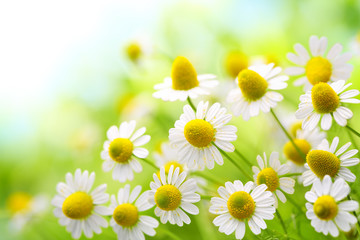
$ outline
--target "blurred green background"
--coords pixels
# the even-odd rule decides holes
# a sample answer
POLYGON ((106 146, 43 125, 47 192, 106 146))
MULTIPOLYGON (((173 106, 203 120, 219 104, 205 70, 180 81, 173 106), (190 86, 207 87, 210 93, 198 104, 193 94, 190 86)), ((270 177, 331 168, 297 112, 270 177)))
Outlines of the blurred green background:
MULTIPOLYGON (((198 73, 212 73, 217 75, 221 83, 232 80, 223 67, 226 54, 234 50, 241 51, 250 58, 259 57, 274 59, 283 68, 291 65, 286 58, 286 52, 293 52, 293 45, 298 42, 307 47, 310 35, 327 36, 330 46, 338 42, 343 45, 345 51, 349 51, 360 29, 360 1, 352 0, 310 0, 238 1, 234 0, 156 1, 135 0, 131 1, 106 1, 102 2, 74 1, 49 2, 45 1, 17 1, 0 3, 0 24, 2 35, 0 42, 1 83, 0 90, 0 239, 71 239, 70 234, 58 223, 52 212, 53 207, 49 205, 46 212, 33 219, 19 232, 9 227, 11 215, 7 206, 7 199, 12 193, 20 191, 34 195, 43 194, 50 200, 56 194, 55 187, 58 182, 63 181, 67 172, 74 173, 76 168, 96 172, 95 186, 104 183, 108 184, 108 193, 115 194, 124 184, 112 180, 111 173, 102 172, 100 154, 107 130, 111 125, 118 125, 121 121, 135 119, 138 127, 145 126, 152 139, 146 146, 152 153, 162 141, 167 140, 168 132, 182 112, 183 102, 165 102, 152 98, 153 86, 170 75, 171 63, 176 56, 183 55, 190 59, 198 73), (150 51, 143 51, 138 62, 131 61, 126 54, 125 47, 133 41, 144 41, 150 51)), ((264 152, 281 151, 286 139, 270 115, 261 114, 247 122, 236 116, 230 123, 238 126, 238 139, 234 145, 255 164, 255 156, 264 152)), ((208 213, 209 201, 203 200, 196 205, 200 207, 200 215, 191 217, 192 223, 181 228, 170 224, 160 225, 154 238, 148 239, 172 239, 166 232, 170 231, 180 239, 235 239, 234 235, 227 236, 220 233, 212 223, 213 216, 208 213)), ((302 212, 289 203, 279 205, 279 210, 286 222, 291 239, 331 239, 315 232, 302 212)), ((275 110, 283 121, 292 116, 296 110, 302 90, 291 85, 295 78, 290 78, 289 87, 281 92, 285 98, 275 110)), ((222 181, 245 180, 228 161, 223 165, 206 172, 222 181)), ((277 218, 267 222, 269 228, 256 238, 247 227, 245 239, 281 239, 283 231, 277 218)), ((143 174, 136 174, 131 186, 142 185, 144 190, 149 188, 153 170, 143 162, 143 174)), ((350 62, 354 67, 350 81, 354 89, 360 89, 360 58, 357 54, 350 62)), ((334 124, 328 135, 329 141, 335 136, 340 136, 340 145, 351 140, 345 129, 334 124)), ((304 207, 304 193, 310 189, 297 185, 295 193, 291 198, 304 207)), ((350 124, 360 131, 360 106, 349 105, 354 114, 350 124)), ((115 239, 116 235, 110 226, 102 235, 95 235, 93 239, 115 239)), ((358 179, 352 186, 354 199, 360 200, 358 179)), ((214 195, 218 186, 210 183, 208 195, 214 195)), ((351 167, 352 172, 359 174, 359 167, 351 167)), ((360 145, 360 139, 354 137, 355 141, 360 145)), ((147 212, 153 216, 153 208, 147 212)))

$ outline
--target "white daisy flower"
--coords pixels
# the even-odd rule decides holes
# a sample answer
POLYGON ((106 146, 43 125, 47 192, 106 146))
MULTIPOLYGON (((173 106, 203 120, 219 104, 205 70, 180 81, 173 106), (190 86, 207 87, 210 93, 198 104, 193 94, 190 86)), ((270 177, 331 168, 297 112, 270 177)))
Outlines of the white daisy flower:
POLYGON ((159 224, 157 220, 152 217, 144 215, 140 215, 140 212, 146 211, 152 207, 148 201, 148 193, 147 191, 143 193, 139 196, 141 190, 141 186, 139 185, 134 188, 130 194, 130 185, 128 184, 123 188, 119 189, 118 194, 116 199, 115 195, 111 195, 111 202, 110 209, 113 214, 110 223, 114 231, 117 235, 119 240, 145 240, 144 233, 150 236, 154 236, 156 233, 154 229, 158 227, 159 224))
POLYGON ((107 172, 114 168, 112 175, 113 179, 121 182, 125 182, 127 180, 131 180, 134 178, 133 171, 138 173, 142 171, 142 167, 138 160, 134 159, 133 155, 139 158, 146 158, 149 153, 147 149, 139 147, 150 141, 150 135, 143 135, 147 129, 143 127, 134 132, 136 125, 136 121, 133 120, 129 122, 122 122, 119 128, 115 126, 111 126, 107 132, 107 136, 109 140, 105 141, 103 146, 103 150, 101 153, 101 157, 104 161, 102 165, 102 169, 107 172))
POLYGON ((233 79, 235 79, 241 71, 249 67, 249 57, 240 51, 231 51, 226 55, 224 63, 224 67, 228 75, 233 79))
POLYGON ((61 182, 56 186, 58 194, 53 198, 51 203, 56 207, 54 210, 54 215, 59 218, 59 225, 66 226, 66 230, 71 233, 73 238, 76 239, 80 238, 82 231, 87 238, 93 238, 93 232, 99 234, 102 232, 100 227, 107 228, 109 223, 101 216, 103 215, 111 215, 111 211, 106 207, 101 205, 108 202, 109 198, 109 194, 105 193, 107 186, 105 183, 95 188, 90 194, 89 192, 93 185, 95 178, 95 174, 93 171, 90 175, 86 170, 82 173, 80 169, 76 169, 74 177, 71 173, 66 173, 66 183, 61 182))
POLYGON ((349 212, 356 211, 359 207, 358 201, 348 200, 343 201, 350 192, 350 188, 346 182, 341 178, 336 179, 333 184, 330 176, 326 175, 323 180, 317 179, 314 183, 311 191, 308 191, 305 195, 306 200, 309 201, 306 205, 307 210, 306 214, 307 218, 311 220, 311 224, 317 232, 322 232, 325 236, 329 233, 334 237, 339 236, 339 229, 345 232, 351 231, 351 225, 356 224, 357 220, 358 219, 349 212))
POLYGON ((295 180, 289 177, 282 177, 280 176, 289 173, 289 166, 285 164, 281 165, 278 152, 272 152, 269 161, 269 165, 267 159, 265 152, 264 155, 264 160, 259 154, 257 157, 257 161, 260 168, 253 166, 252 169, 254 173, 253 177, 255 184, 259 185, 264 184, 267 186, 267 190, 271 192, 275 201, 274 205, 277 209, 278 203, 277 198, 279 198, 281 202, 286 203, 286 198, 282 191, 283 191, 289 194, 293 194, 294 190, 295 180))
POLYGON ((199 213, 199 208, 192 203, 200 202, 200 195, 195 192, 197 188, 196 181, 193 179, 189 179, 184 182, 186 176, 185 172, 180 173, 179 167, 174 170, 174 166, 171 166, 168 174, 166 178, 164 166, 160 169, 160 179, 154 172, 153 176, 154 182, 150 183, 151 190, 149 192, 149 204, 156 205, 155 212, 156 216, 160 217, 160 221, 164 224, 169 221, 172 224, 176 224, 183 227, 183 223, 190 224, 191 221, 189 217, 184 211, 188 212, 189 214, 196 215, 199 213))
POLYGON ((350 60, 352 54, 348 53, 340 54, 343 48, 341 44, 337 43, 331 48, 325 58, 324 56, 327 46, 327 38, 325 37, 318 38, 317 36, 311 36, 309 42, 311 56, 308 52, 302 45, 298 43, 294 45, 294 49, 297 54, 292 53, 288 53, 287 57, 290 61, 299 66, 300 67, 291 67, 284 70, 288 75, 302 76, 293 83, 296 86, 304 85, 304 91, 310 90, 312 86, 320 82, 331 83, 340 80, 344 80, 349 79, 353 66, 345 62, 350 60))
POLYGON ((180 173, 184 171, 187 172, 189 170, 185 164, 183 164, 179 163, 178 150, 167 142, 161 144, 160 148, 160 152, 156 152, 153 154, 155 161, 156 159, 156 164, 159 168, 164 167, 165 169, 165 174, 167 175, 171 166, 174 166, 175 170, 178 167, 180 169, 180 173))
MULTIPOLYGON (((326 133, 320 131, 318 127, 312 130, 305 130, 301 129, 301 121, 300 124, 300 129, 297 128, 295 138, 292 139, 297 146, 304 154, 305 157, 310 150, 318 146, 322 141, 322 140, 326 138, 326 133)), ((304 172, 305 170, 304 164, 306 163, 306 159, 301 156, 295 148, 291 141, 289 141, 284 145, 283 150, 284 154, 289 161, 290 172, 304 172)), ((295 126, 299 126, 298 124, 295 126)))
POLYGON ((352 157, 359 152, 355 149, 345 152, 350 146, 352 142, 348 142, 336 151, 339 142, 339 138, 335 137, 332 142, 330 147, 328 142, 325 138, 321 144, 317 146, 315 150, 311 150, 307 155, 306 159, 307 163, 303 166, 308 170, 303 173, 304 182, 304 186, 307 186, 313 183, 317 178, 323 179, 325 175, 329 175, 333 178, 342 178, 346 181, 351 182, 355 182, 356 176, 346 167, 357 165, 359 162, 359 158, 352 157))
POLYGON ((274 62, 267 65, 259 65, 251 66, 247 69, 241 71, 235 81, 238 87, 235 89, 231 90, 228 96, 227 101, 232 104, 232 110, 235 116, 242 115, 244 120, 249 120, 250 118, 259 115, 260 110, 266 113, 270 111, 270 109, 275 107, 283 98, 282 95, 271 90, 278 90, 286 88, 287 84, 288 76, 278 74, 282 71, 280 67, 274 67, 274 62))
POLYGON ((32 222, 36 216, 40 215, 45 212, 48 206, 49 201, 45 195, 39 195, 33 196, 25 192, 14 192, 7 198, 6 205, 11 217, 9 222, 12 229, 16 231, 21 231, 24 227, 32 222))
POLYGON ((193 66, 187 58, 180 56, 174 60, 172 67, 171 77, 166 77, 163 83, 155 85, 154 89, 158 91, 153 94, 153 97, 161 99, 165 101, 175 101, 177 100, 184 101, 188 98, 196 98, 201 95, 209 95, 211 89, 218 85, 218 81, 214 79, 217 77, 211 74, 196 75, 197 74, 193 66))
POLYGON ((301 128, 311 130, 315 128, 321 119, 321 128, 324 130, 330 130, 332 123, 332 117, 341 126, 346 126, 348 119, 352 118, 353 114, 351 110, 344 106, 343 103, 360 103, 360 100, 352 98, 360 94, 358 90, 351 90, 344 92, 342 92, 352 84, 350 83, 345 85, 345 80, 340 80, 330 84, 320 82, 314 86, 311 90, 300 96, 300 101, 299 108, 294 115, 299 119, 304 119, 301 128))
POLYGON ((253 187, 253 182, 249 181, 244 186, 242 182, 237 179, 234 183, 228 182, 225 183, 225 187, 222 186, 218 188, 219 197, 215 197, 211 198, 211 205, 208 212, 218 215, 213 221, 214 225, 219 227, 219 232, 229 235, 235 231, 235 235, 236 239, 243 239, 245 234, 245 222, 248 222, 249 227, 254 234, 259 235, 262 229, 266 229, 267 226, 264 220, 271 220, 274 218, 275 208, 273 205, 275 201, 270 191, 266 191, 267 187, 264 183, 254 188, 253 187))
POLYGON ((169 134, 169 139, 171 144, 178 148, 179 160, 180 163, 186 163, 191 170, 196 168, 203 169, 205 166, 211 170, 214 166, 214 161, 221 165, 223 164, 223 159, 217 147, 227 152, 233 152, 235 148, 229 141, 235 141, 237 138, 236 134, 237 128, 231 125, 225 125, 231 120, 232 116, 231 114, 226 114, 226 109, 221 107, 220 103, 215 103, 208 109, 209 103, 201 101, 198 105, 196 112, 189 105, 185 105, 183 109, 184 113, 180 116, 180 120, 175 121, 175 128, 170 129, 169 134))

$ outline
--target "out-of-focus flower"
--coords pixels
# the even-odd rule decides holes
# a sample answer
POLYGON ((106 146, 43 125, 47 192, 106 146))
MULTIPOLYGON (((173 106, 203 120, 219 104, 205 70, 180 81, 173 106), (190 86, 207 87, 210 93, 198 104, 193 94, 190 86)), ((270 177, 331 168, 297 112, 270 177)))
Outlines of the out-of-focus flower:
POLYGON ((149 153, 147 149, 139 147, 149 142, 151 137, 148 135, 143 135, 147 129, 143 127, 134 132, 136 125, 136 121, 133 120, 129 122, 121 122, 119 129, 115 126, 111 126, 107 132, 108 140, 104 142, 103 149, 101 153, 101 157, 104 161, 102 165, 103 170, 107 172, 114 168, 112 176, 114 180, 119 180, 120 182, 124 182, 127 180, 132 180, 134 176, 133 171, 138 173, 142 171, 142 167, 138 160, 134 159, 133 155, 139 158, 143 158, 147 157, 149 153))
POLYGON ((329 175, 333 178, 342 178, 349 182, 355 182, 356 176, 346 167, 357 165, 360 159, 352 157, 359 151, 355 149, 345 152, 350 146, 352 142, 348 142, 336 151, 339 142, 339 138, 335 137, 332 142, 330 147, 328 142, 325 138, 321 144, 316 147, 316 149, 312 150, 308 153, 306 158, 308 162, 304 165, 307 170, 303 174, 304 186, 307 186, 311 184, 317 179, 323 179, 325 175, 329 175))
POLYGON ((360 94, 358 90, 351 90, 344 92, 342 92, 352 84, 350 83, 345 85, 345 80, 339 80, 329 85, 329 84, 321 82, 315 85, 311 90, 300 96, 300 101, 299 108, 294 115, 299 119, 304 119, 302 126, 303 129, 311 130, 315 128, 321 119, 321 128, 324 130, 330 130, 332 123, 332 117, 341 126, 347 126, 347 120, 353 116, 352 111, 346 107, 344 107, 342 103, 360 103, 360 100, 352 98, 360 94))
POLYGON ((269 163, 269 167, 266 155, 264 152, 264 160, 259 154, 257 157, 257 161, 260 168, 253 166, 252 168, 254 175, 253 174, 255 184, 259 185, 264 184, 267 186, 267 190, 271 192, 275 200, 274 206, 277 208, 278 204, 277 198, 279 198, 281 202, 286 203, 286 198, 282 191, 283 191, 289 194, 293 194, 294 190, 295 180, 289 177, 282 177, 280 176, 289 173, 289 166, 285 164, 281 165, 279 158, 279 154, 276 152, 272 152, 270 156, 269 163))
POLYGON ((337 43, 331 48, 325 57, 323 57, 327 48, 327 38, 325 37, 318 38, 317 36, 310 36, 309 43, 311 57, 305 47, 298 43, 294 45, 294 49, 297 54, 291 53, 287 54, 288 59, 295 64, 302 67, 288 67, 285 71, 288 75, 302 76, 293 83, 296 86, 304 85, 304 91, 310 90, 312 86, 320 82, 329 83, 341 80, 347 80, 350 76, 353 66, 345 62, 350 60, 352 54, 348 53, 340 54, 343 48, 341 44, 337 43))
POLYGON ((257 235, 261 233, 261 229, 266 229, 267 226, 264 220, 270 220, 274 218, 275 208, 273 205, 275 201, 270 191, 266 191, 267 187, 265 184, 253 188, 254 183, 250 181, 244 185, 241 181, 237 180, 233 183, 229 182, 225 182, 225 187, 222 186, 218 188, 219 197, 215 197, 211 198, 211 204, 209 212, 218 215, 213 221, 214 225, 219 227, 219 231, 229 235, 234 232, 236 239, 243 239, 246 227, 244 222, 247 222, 252 232, 257 235))
POLYGON ((193 66, 187 58, 180 56, 174 60, 172 67, 171 77, 166 77, 163 83, 155 85, 154 89, 157 90, 153 95, 153 97, 161 99, 165 101, 175 101, 177 100, 184 101, 188 98, 196 98, 201 95, 209 95, 211 89, 218 85, 218 81, 214 79, 217 77, 211 74, 207 74, 197 75, 197 74, 193 66))
POLYGON ((311 190, 305 194, 306 201, 310 201, 306 205, 307 210, 306 214, 307 218, 311 220, 311 224, 317 232, 321 232, 327 236, 329 232, 334 238, 339 235, 339 229, 346 232, 351 230, 351 225, 356 223, 358 219, 349 212, 356 211, 359 207, 358 201, 348 200, 343 201, 350 192, 350 188, 346 182, 341 178, 337 179, 333 184, 330 176, 326 175, 321 182, 320 178, 315 181, 311 190))
POLYGON ((215 162, 222 166, 223 162, 223 159, 217 147, 227 152, 233 152, 235 148, 230 142, 237 139, 236 133, 237 129, 235 126, 229 125, 225 125, 231 120, 232 116, 231 114, 226 114, 226 109, 220 107, 222 106, 218 103, 213 104, 208 110, 209 103, 201 101, 197 106, 196 113, 189 105, 185 105, 183 109, 184 113, 180 116, 180 120, 175 121, 175 128, 170 129, 169 134, 169 139, 171 144, 178 148, 179 160, 180 163, 186 163, 190 169, 196 169, 194 168, 204 169, 205 166, 210 169, 214 168, 215 162))
POLYGON ((107 215, 111 215, 111 211, 106 207, 101 205, 108 202, 109 198, 109 194, 105 193, 107 186, 106 184, 102 184, 90 192, 95 179, 95 173, 93 172, 89 175, 88 171, 86 170, 82 173, 80 169, 76 169, 74 176, 70 173, 66 173, 66 183, 61 182, 56 186, 58 194, 53 198, 51 203, 56 207, 54 210, 54 215, 59 218, 59 225, 66 226, 66 230, 71 233, 73 238, 76 239, 80 238, 82 231, 87 238, 93 238, 93 232, 100 234, 101 232, 101 227, 105 228, 108 227, 108 223, 102 216, 107 215))
POLYGON ((278 90, 286 88, 287 84, 288 76, 282 75, 278 76, 281 71, 280 67, 274 67, 274 63, 266 65, 261 65, 251 66, 247 69, 241 71, 236 79, 237 86, 236 89, 231 90, 228 96, 227 101, 232 104, 232 111, 235 116, 242 115, 243 119, 247 121, 252 117, 259 115, 260 110, 266 113, 270 111, 270 109, 275 107, 277 103, 283 100, 283 96, 279 93, 270 90, 278 90))
POLYGON ((160 147, 161 151, 160 152, 156 152, 154 153, 154 157, 156 161, 156 164, 159 168, 164 167, 165 169, 165 174, 167 175, 171 166, 174 166, 175 170, 177 168, 179 168, 181 173, 184 171, 188 172, 188 168, 183 164, 179 163, 178 151, 177 148, 176 148, 172 146, 168 143, 162 143, 160 147))
POLYGON ((249 60, 247 56, 243 53, 239 51, 232 51, 228 53, 225 59, 225 69, 228 75, 233 79, 235 79, 242 70, 246 69, 249 65, 249 60))
POLYGON ((128 184, 123 188, 119 189, 117 196, 113 195, 111 197, 111 202, 110 209, 112 213, 112 218, 110 221, 110 225, 118 236, 118 239, 127 239, 132 240, 145 239, 144 233, 150 236, 154 236, 156 233, 154 228, 157 228, 159 224, 157 220, 152 217, 144 215, 140 215, 140 212, 146 211, 152 207, 152 205, 148 203, 148 192, 144 192, 139 196, 142 189, 140 185, 136 186, 130 194, 130 185, 128 184))
POLYGON ((360 57, 360 30, 355 37, 351 40, 350 44, 350 48, 353 54, 359 57, 360 57))
POLYGON ((160 221, 164 224, 169 221, 172 224, 176 224, 183 227, 183 223, 190 224, 191 221, 189 217, 184 211, 196 216, 199 212, 199 209, 193 203, 200 201, 200 195, 195 192, 197 188, 195 179, 189 179, 184 182, 186 176, 185 172, 180 173, 179 167, 174 170, 174 166, 171 166, 168 174, 166 177, 164 167, 161 168, 160 173, 160 179, 154 172, 153 176, 154 182, 150 183, 151 190, 149 192, 149 204, 156 205, 155 212, 156 216, 160 217, 160 221))

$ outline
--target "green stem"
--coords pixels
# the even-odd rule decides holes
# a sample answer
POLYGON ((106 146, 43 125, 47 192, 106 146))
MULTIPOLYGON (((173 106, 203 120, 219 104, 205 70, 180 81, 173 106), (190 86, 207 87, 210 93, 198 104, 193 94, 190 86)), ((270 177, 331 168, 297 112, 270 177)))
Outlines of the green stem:
MULTIPOLYGON (((348 128, 346 129, 349 131, 347 131, 349 138, 353 145, 355 149, 359 149, 357 144, 351 133, 350 129, 348 128)), ((360 159, 360 152, 357 153, 357 154, 360 159)))
POLYGON ((294 147, 299 154, 303 159, 306 163, 306 157, 305 155, 299 148, 295 143, 291 136, 290 135, 280 121, 272 109, 270 110, 273 116, 283 131, 294 147))
POLYGON ((276 210, 276 214, 281 224, 285 234, 285 239, 288 239, 287 234, 288 234, 287 231, 285 224, 278 210, 276 210))
POLYGON ((348 129, 353 133, 359 137, 360 137, 360 133, 355 130, 348 125, 346 125, 347 130, 348 129))
POLYGON ((221 149, 215 144, 214 145, 221 153, 223 155, 234 165, 250 180, 254 179, 243 169, 225 152, 221 149))
POLYGON ((289 173, 287 174, 281 175, 281 177, 288 177, 299 176, 303 174, 301 173, 289 173))
POLYGON ((159 170, 159 168, 153 163, 149 160, 144 158, 137 158, 145 162, 149 165, 152 166, 155 170, 159 170))
POLYGON ((193 175, 201 177, 217 185, 221 185, 224 183, 222 183, 211 176, 205 174, 201 172, 191 172, 191 175, 193 175))
POLYGON ((249 159, 248 161, 246 157, 245 159, 245 156, 240 152, 236 149, 233 151, 242 159, 248 164, 250 168, 253 166, 250 162, 249 159))
MULTIPOLYGON (((357 224, 359 228, 360 226, 360 224, 358 216, 356 213, 356 211, 353 211, 353 213, 357 220, 357 224)), ((352 200, 349 194, 348 197, 347 195, 348 200, 352 200)))
POLYGON ((298 209, 299 213, 303 213, 302 207, 298 205, 296 201, 294 201, 288 194, 287 199, 293 206, 294 206, 298 209))
POLYGON ((192 102, 189 96, 187 99, 187 100, 189 104, 196 113, 196 108, 192 102))

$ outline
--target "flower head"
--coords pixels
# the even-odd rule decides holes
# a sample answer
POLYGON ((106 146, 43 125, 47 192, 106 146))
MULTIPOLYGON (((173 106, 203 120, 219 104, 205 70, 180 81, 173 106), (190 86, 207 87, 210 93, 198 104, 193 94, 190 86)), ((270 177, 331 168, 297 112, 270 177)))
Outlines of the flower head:
POLYGON ((296 111, 295 116, 299 119, 304 119, 301 128, 311 130, 315 128, 321 119, 321 128, 324 130, 330 130, 332 123, 332 117, 341 126, 346 126, 347 122, 353 115, 352 111, 343 105, 343 103, 360 103, 360 100, 352 98, 359 94, 359 90, 351 90, 344 92, 342 92, 352 84, 345 84, 345 80, 340 80, 331 84, 323 83, 322 82, 317 84, 308 92, 300 97, 299 109, 296 111))
POLYGON ((138 172, 142 172, 142 167, 138 160, 134 159, 133 155, 139 158, 144 158, 148 156, 148 150, 140 147, 150 141, 150 135, 143 135, 147 129, 143 127, 134 132, 136 125, 136 121, 122 122, 119 128, 115 126, 110 127, 107 133, 108 140, 104 142, 103 149, 101 153, 101 157, 104 161, 102 167, 105 172, 109 172, 113 167, 114 169, 112 176, 114 180, 118 180, 122 182, 133 179, 133 171, 138 172))
POLYGON ((175 128, 170 129, 169 134, 170 143, 178 148, 179 160, 180 163, 185 163, 192 169, 197 167, 202 170, 205 166, 211 170, 214 166, 214 161, 221 165, 223 164, 223 159, 217 147, 227 152, 231 152, 234 151, 234 147, 229 141, 235 141, 237 138, 236 134, 237 128, 231 125, 225 125, 230 121, 232 117, 230 114, 226 114, 226 109, 221 107, 219 103, 215 103, 208 109, 209 103, 201 101, 197 106, 196 113, 189 105, 183 106, 184 113, 180 116, 180 120, 175 122, 175 128))
POLYGON ((238 51, 232 51, 228 53, 225 59, 225 68, 229 76, 231 76, 233 79, 237 77, 238 75, 242 70, 247 68, 249 64, 249 60, 247 56, 244 54, 238 51))
POLYGON ((329 51, 325 58, 324 56, 327 46, 327 38, 325 37, 318 38, 317 36, 311 36, 309 42, 311 56, 308 52, 300 43, 295 44, 294 48, 297 54, 292 53, 288 53, 287 57, 292 62, 301 67, 291 67, 286 69, 285 72, 290 75, 301 76, 294 84, 297 86, 304 85, 304 90, 310 90, 315 85, 320 82, 329 83, 341 80, 345 80, 349 78, 353 68, 352 65, 345 63, 351 59, 351 53, 340 54, 343 48, 341 44, 335 44, 329 51))
POLYGON ((326 236, 329 232, 334 238, 339 235, 339 229, 346 232, 351 230, 351 225, 356 223, 358 219, 349 212, 357 210, 359 206, 358 202, 351 200, 344 200, 350 192, 350 188, 342 178, 339 178, 333 183, 330 176, 326 175, 323 180, 317 179, 314 183, 311 191, 307 192, 305 195, 306 200, 309 201, 306 205, 307 210, 306 214, 307 218, 311 220, 311 224, 317 232, 321 232, 326 236))
POLYGON ((76 169, 74 177, 71 173, 66 173, 66 183, 60 182, 57 186, 58 195, 53 198, 52 203, 56 207, 54 210, 54 215, 59 218, 59 223, 64 226, 66 226, 66 231, 71 232, 73 239, 79 239, 83 231, 85 236, 89 238, 93 237, 93 232, 100 234, 101 232, 101 227, 107 228, 108 222, 100 215, 110 215, 111 213, 108 208, 100 205, 107 203, 109 199, 109 195, 105 192, 107 185, 103 184, 99 186, 90 192, 95 179, 95 173, 93 172, 89 175, 88 170, 82 173, 80 169, 76 169))
POLYGON ((261 233, 261 229, 266 229, 267 226, 264 220, 270 220, 274 218, 275 209, 273 205, 275 201, 270 191, 266 191, 267 187, 264 183, 254 188, 253 187, 253 182, 247 182, 244 186, 241 181, 237 180, 233 182, 226 182, 224 187, 222 186, 218 188, 219 197, 212 197, 209 212, 218 215, 213 221, 214 225, 219 227, 219 231, 229 235, 234 232, 237 239, 243 239, 245 232, 245 222, 247 222, 252 232, 257 235, 261 233))
POLYGON ((278 90, 286 88, 287 84, 288 76, 278 76, 281 71, 280 67, 274 67, 274 63, 266 65, 261 65, 251 66, 247 69, 245 69, 240 72, 235 80, 238 86, 236 89, 231 90, 228 96, 227 101, 232 104, 232 110, 235 116, 242 115, 244 120, 249 120, 250 118, 259 114, 260 110, 264 112, 269 112, 271 108, 275 107, 279 101, 283 99, 282 95, 271 90, 278 90))

